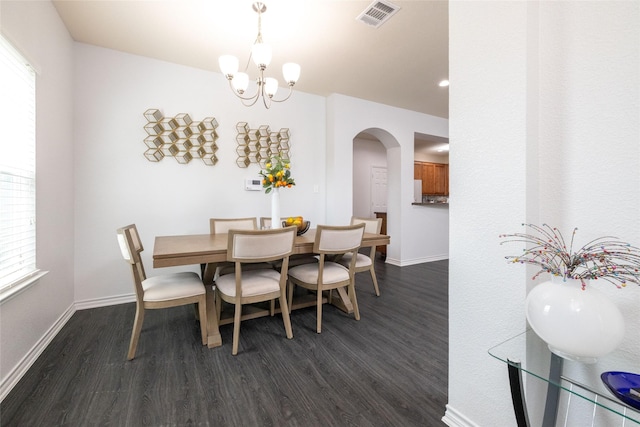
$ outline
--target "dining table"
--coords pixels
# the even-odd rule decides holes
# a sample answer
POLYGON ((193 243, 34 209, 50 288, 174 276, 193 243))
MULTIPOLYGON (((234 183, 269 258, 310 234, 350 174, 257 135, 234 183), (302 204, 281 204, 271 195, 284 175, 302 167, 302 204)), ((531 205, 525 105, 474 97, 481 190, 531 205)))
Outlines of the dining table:
MULTIPOLYGON (((233 317, 221 318, 219 323, 215 308, 214 277, 218 263, 227 262, 228 233, 219 234, 200 234, 157 236, 154 243, 153 254, 153 268, 159 268, 192 265, 198 265, 205 266, 202 270, 202 279, 206 289, 206 298, 208 347, 213 348, 223 345, 219 329, 220 325, 233 322, 233 317)), ((293 254, 313 254, 316 229, 311 229, 301 235, 295 237, 293 254)), ((361 247, 388 245, 390 241, 390 236, 383 234, 368 233, 364 232, 363 238, 361 247)), ((329 301, 325 297, 324 302, 330 302, 346 312, 352 312, 353 308, 345 288, 337 289, 339 298, 333 298, 329 301)), ((253 307, 243 311, 242 320, 267 316, 271 314, 270 308, 253 307)), ((316 305, 316 297, 311 298, 295 298, 290 309, 298 309, 316 305)))

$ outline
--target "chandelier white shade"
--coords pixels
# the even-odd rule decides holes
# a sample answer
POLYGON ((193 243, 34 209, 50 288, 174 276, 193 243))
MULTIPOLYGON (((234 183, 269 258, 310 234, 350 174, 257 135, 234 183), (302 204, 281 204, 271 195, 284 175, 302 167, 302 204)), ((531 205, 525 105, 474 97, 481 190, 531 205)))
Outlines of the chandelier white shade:
POLYGON ((251 49, 250 56, 259 71, 256 80, 257 87, 255 94, 248 96, 246 92, 249 84, 249 76, 246 72, 248 69, 249 61, 243 72, 239 72, 239 61, 237 57, 230 55, 219 56, 219 63, 220 69, 228 81, 235 95, 240 98, 245 106, 253 106, 261 97, 265 108, 270 108, 272 102, 282 102, 288 100, 292 93, 293 87, 300 77, 300 65, 293 63, 285 63, 282 68, 284 79, 289 88, 289 92, 285 98, 279 100, 274 98, 279 86, 278 80, 264 75, 265 71, 271 62, 272 56, 272 49, 270 45, 263 42, 261 31, 261 16, 266 10, 266 4, 257 1, 253 6, 253 10, 258 13, 258 35, 251 49))

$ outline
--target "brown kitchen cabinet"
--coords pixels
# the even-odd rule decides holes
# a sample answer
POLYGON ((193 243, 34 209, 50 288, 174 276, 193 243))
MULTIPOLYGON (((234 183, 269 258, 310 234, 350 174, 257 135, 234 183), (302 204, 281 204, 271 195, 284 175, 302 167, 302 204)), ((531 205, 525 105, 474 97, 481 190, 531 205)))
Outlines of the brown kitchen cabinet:
POLYGON ((414 179, 417 180, 422 180, 422 162, 414 162, 414 179))
POLYGON ((449 195, 448 180, 448 164, 425 162, 414 162, 414 179, 422 179, 422 194, 427 195, 449 195))
POLYGON ((448 164, 434 164, 434 187, 436 195, 448 195, 448 164))

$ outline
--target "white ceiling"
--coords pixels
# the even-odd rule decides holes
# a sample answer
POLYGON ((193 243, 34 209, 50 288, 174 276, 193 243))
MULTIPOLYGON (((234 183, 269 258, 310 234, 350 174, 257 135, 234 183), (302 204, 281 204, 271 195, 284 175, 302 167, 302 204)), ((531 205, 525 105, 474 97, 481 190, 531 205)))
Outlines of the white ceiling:
MULTIPOLYGON (((273 46, 273 60, 266 75, 278 78, 282 87, 281 65, 286 62, 298 62, 303 70, 295 90, 326 96, 333 92, 441 117, 448 118, 448 88, 440 88, 437 83, 448 77, 448 6, 446 0, 428 0, 390 1, 401 8, 392 18, 377 29, 357 21, 356 17, 370 5, 371 1, 345 0, 266 0, 267 9, 262 18, 263 40, 273 46)), ((242 69, 248 58, 250 48, 257 34, 257 15, 252 9, 250 0, 164 0, 156 1, 122 0, 99 1, 93 0, 53 0, 54 5, 74 40, 81 42, 212 71, 219 71, 217 59, 221 54, 232 54, 239 57, 242 69)))
POLYGON ((444 138, 431 135, 427 135, 416 133, 414 137, 414 152, 420 152, 431 156, 447 158, 449 157, 449 142, 448 138, 444 138))

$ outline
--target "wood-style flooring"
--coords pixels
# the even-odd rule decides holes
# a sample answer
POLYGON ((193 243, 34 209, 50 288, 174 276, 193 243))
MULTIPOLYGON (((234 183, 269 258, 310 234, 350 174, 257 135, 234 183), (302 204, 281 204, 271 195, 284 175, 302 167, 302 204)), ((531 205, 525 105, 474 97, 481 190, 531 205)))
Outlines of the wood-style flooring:
POLYGON ((332 306, 324 305, 322 334, 315 333, 315 307, 294 311, 291 316, 294 338, 287 341, 281 315, 245 321, 241 327, 239 355, 231 356, 232 325, 221 326, 223 346, 213 350, 201 345, 198 325, 191 306, 147 311, 136 357, 133 361, 125 361, 135 309, 135 303, 77 311, 21 380, 0 405, 0 423, 1 427, 20 426, 411 426, 441 426, 447 400, 448 326, 448 261, 440 261, 404 267, 389 265, 378 260, 376 264, 381 296, 375 297, 369 273, 357 273, 357 293, 361 316, 360 322, 332 306))

